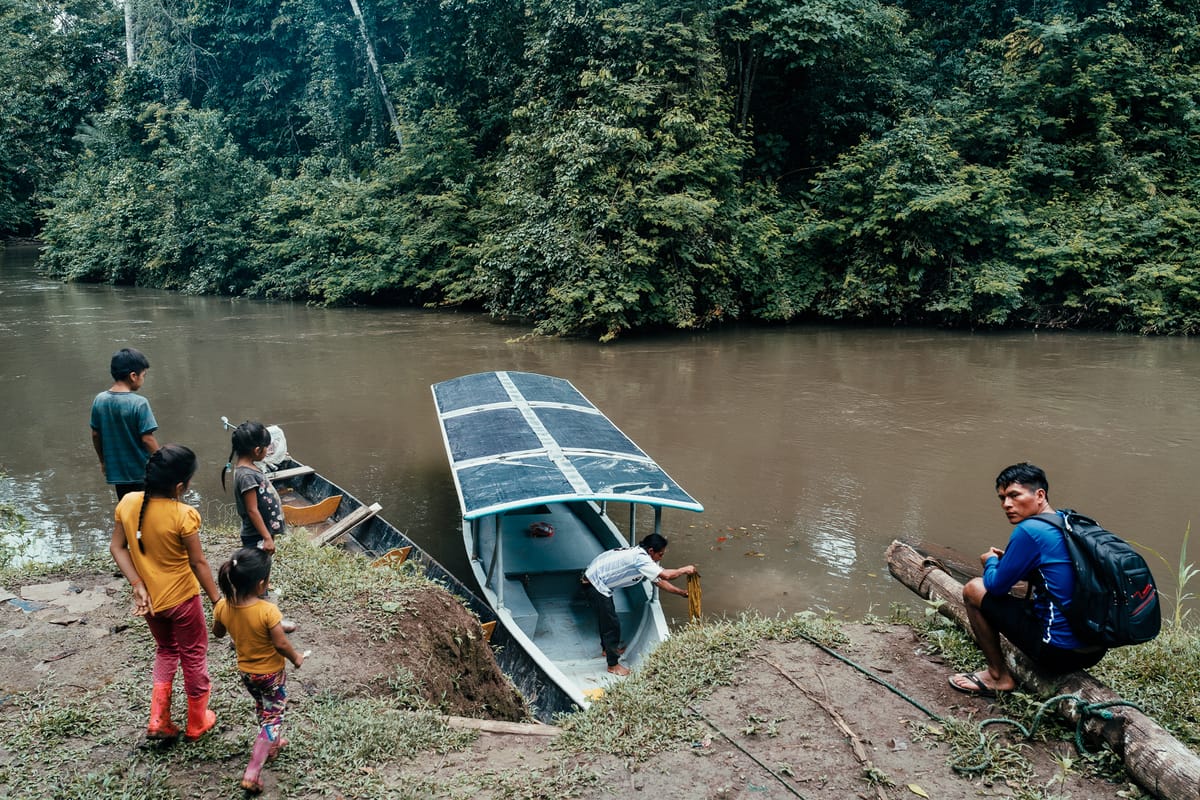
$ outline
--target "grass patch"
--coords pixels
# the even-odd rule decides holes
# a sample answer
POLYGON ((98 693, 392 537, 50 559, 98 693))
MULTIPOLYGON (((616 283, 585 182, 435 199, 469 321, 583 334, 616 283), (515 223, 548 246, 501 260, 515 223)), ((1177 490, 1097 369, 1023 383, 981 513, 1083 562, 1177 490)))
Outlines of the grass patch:
POLYGON ((1168 625, 1154 641, 1140 645, 1111 650, 1099 664, 1089 672, 1115 690, 1122 698, 1135 703, 1194 752, 1200 753, 1200 637, 1195 630, 1168 625))
POLYGON ((288 724, 293 746, 284 752, 275 771, 289 791, 319 795, 384 798, 430 797, 435 789, 425 779, 408 775, 401 781, 386 765, 407 762, 420 753, 443 753, 464 748, 474 740, 476 734, 448 729, 434 713, 405 711, 387 698, 344 698, 329 695, 308 700, 288 724), (304 753, 302 758, 294 757, 296 752, 304 753))
POLYGON ((642 667, 629 678, 614 685, 586 711, 561 720, 564 731, 553 746, 567 751, 606 753, 643 760, 675 744, 698 740, 704 732, 703 722, 687 710, 688 705, 711 694, 715 687, 729 685, 739 664, 759 641, 766 639, 789 641, 806 635, 830 646, 844 640, 832 619, 807 612, 786 618, 767 618, 746 614, 736 620, 689 626, 676 633, 654 651, 642 667))
POLYGON ((475 798, 488 793, 493 797, 501 797, 507 800, 555 800, 578 796, 585 790, 597 787, 600 783, 601 777, 591 770, 566 763, 560 763, 556 768, 521 770, 488 771, 473 775, 463 774, 451 785, 441 787, 448 797, 459 799, 475 798))
POLYGON ((369 636, 378 640, 389 640, 396 635, 399 618, 411 611, 405 599, 417 590, 431 587, 446 588, 424 575, 416 563, 406 563, 396 567, 365 568, 363 560, 332 547, 314 547, 300 534, 280 538, 272 569, 271 582, 273 590, 288 601, 305 604, 309 612, 327 622, 342 624, 348 620, 369 636))

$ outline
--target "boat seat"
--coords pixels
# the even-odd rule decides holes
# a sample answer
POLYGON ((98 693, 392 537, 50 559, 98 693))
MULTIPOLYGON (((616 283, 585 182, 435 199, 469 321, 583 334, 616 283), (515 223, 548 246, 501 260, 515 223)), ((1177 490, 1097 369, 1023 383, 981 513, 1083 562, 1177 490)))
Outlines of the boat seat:
POLYGON ((343 496, 339 494, 328 497, 317 503, 303 506, 283 504, 282 509, 284 514, 285 522, 290 526, 304 527, 327 520, 338 508, 343 496))
POLYGON ((292 478, 300 477, 312 474, 315 472, 314 468, 304 465, 294 467, 266 473, 267 477, 272 481, 283 481, 292 478))
POLYGON ((504 572, 510 578, 525 575, 581 573, 602 550, 598 541, 573 514, 553 511, 564 507, 552 504, 550 514, 508 514, 501 517, 502 533, 504 544, 504 572), (553 536, 537 537, 529 534, 529 526, 536 522, 548 522, 556 528, 553 536))
POLYGON ((518 627, 527 635, 532 637, 536 629, 539 615, 531 601, 522 583, 518 580, 506 579, 504 585, 503 606, 509 611, 518 627))
POLYGON ((374 517, 381 509, 381 504, 374 503, 369 506, 361 506, 348 514, 323 531, 319 532, 312 541, 319 546, 329 544, 355 527, 374 517))

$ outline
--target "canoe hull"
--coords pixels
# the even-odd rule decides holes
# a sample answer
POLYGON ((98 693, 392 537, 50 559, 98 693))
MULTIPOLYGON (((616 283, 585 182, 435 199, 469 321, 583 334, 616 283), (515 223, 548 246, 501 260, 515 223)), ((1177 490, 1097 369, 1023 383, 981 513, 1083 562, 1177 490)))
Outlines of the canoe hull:
MULTIPOLYGON (((489 603, 398 529, 379 515, 375 515, 339 539, 338 544, 345 549, 373 560, 394 549, 412 546, 408 561, 417 563, 425 576, 440 583, 467 606, 483 623, 501 621, 492 634, 490 642, 498 667, 510 678, 529 704, 534 716, 544 722, 551 722, 557 715, 579 709, 578 705, 512 635, 489 603)), ((340 494, 343 498, 330 522, 342 519, 364 506, 359 499, 316 471, 285 480, 285 484, 308 502, 314 504, 340 494)), ((280 469, 300 466, 294 462, 286 462, 280 469)))

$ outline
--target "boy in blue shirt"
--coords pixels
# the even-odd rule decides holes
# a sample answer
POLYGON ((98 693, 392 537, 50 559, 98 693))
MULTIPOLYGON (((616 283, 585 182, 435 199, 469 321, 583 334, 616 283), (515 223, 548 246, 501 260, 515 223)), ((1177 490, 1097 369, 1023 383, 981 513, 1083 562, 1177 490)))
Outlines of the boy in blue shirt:
POLYGON ((988 666, 985 671, 952 675, 948 681, 955 690, 987 697, 1016 688, 1016 683, 1005 662, 999 641, 1002 633, 1040 669, 1050 674, 1062 674, 1094 666, 1106 652, 1103 648, 1085 646, 1074 634, 1063 611, 1071 603, 1076 577, 1061 530, 1046 522, 1031 518, 1039 514, 1056 513, 1048 501, 1048 483, 1044 471, 1034 465, 1024 462, 1005 468, 996 479, 996 488, 1006 518, 1015 525, 1005 550, 992 547, 980 556, 984 576, 970 580, 962 589, 966 612, 988 666), (1009 595, 1014 585, 1024 579, 1034 588, 1032 601, 1009 595))
POLYGON ((146 464, 150 455, 160 448, 154 434, 158 426, 147 399, 136 393, 143 387, 149 364, 147 357, 136 349, 124 348, 113 355, 109 368, 114 381, 110 389, 97 395, 92 403, 90 424, 93 444, 107 483, 113 484, 119 501, 127 492, 143 490, 146 464))

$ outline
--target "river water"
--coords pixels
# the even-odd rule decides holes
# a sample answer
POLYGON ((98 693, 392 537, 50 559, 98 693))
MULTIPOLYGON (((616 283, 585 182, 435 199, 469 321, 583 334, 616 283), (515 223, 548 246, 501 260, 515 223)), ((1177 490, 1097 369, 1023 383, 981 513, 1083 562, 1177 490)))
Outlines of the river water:
MULTIPOLYGON (((888 575, 883 551, 894 538, 948 545, 970 559, 1008 535, 994 492, 994 476, 1009 463, 1029 459, 1048 470, 1053 504, 1081 509, 1125 537, 1163 554, 1165 563, 1149 556, 1164 593, 1171 595, 1183 535, 1200 514, 1196 475, 1200 474, 1200 343, 1191 339, 1035 332, 977 334, 920 329, 860 329, 817 326, 733 327, 709 333, 627 338, 614 344, 526 338, 522 328, 497 325, 475 314, 405 309, 332 309, 104 286, 63 284, 37 273, 33 248, 0 249, 0 498, 26 515, 25 534, 7 534, 35 557, 49 559, 106 548, 113 502, 91 446, 87 415, 93 395, 109 386, 108 358, 123 345, 144 350, 152 364, 144 390, 160 423, 159 441, 187 443, 202 457, 191 498, 206 518, 233 520, 232 501, 218 480, 230 446, 218 418, 261 420, 283 426, 291 452, 364 500, 381 502, 384 516, 459 575, 469 580, 458 522, 459 513, 428 386, 461 374, 498 369, 538 372, 568 378, 707 508, 704 514, 666 510, 663 529, 672 542, 665 565, 698 564, 706 614, 826 610, 853 617, 916 597, 888 575)), ((668 618, 686 619, 686 603, 663 596, 668 618)))

